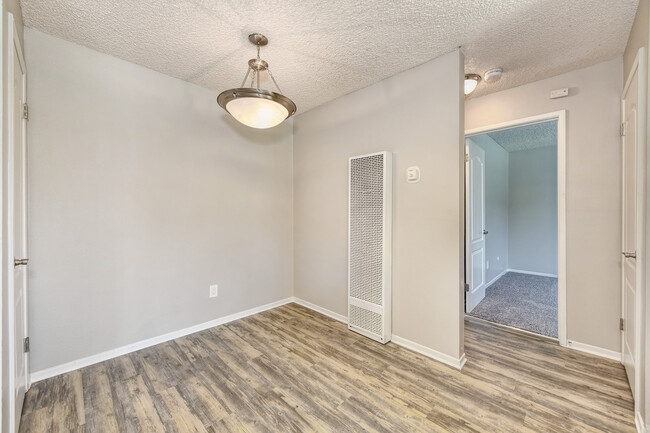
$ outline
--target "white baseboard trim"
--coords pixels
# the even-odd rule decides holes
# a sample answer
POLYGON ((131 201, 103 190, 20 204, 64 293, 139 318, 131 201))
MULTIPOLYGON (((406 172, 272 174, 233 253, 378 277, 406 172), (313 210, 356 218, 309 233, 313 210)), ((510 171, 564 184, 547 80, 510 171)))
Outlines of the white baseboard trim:
POLYGON ((152 346, 220 325, 278 307, 295 301, 291 297, 285 299, 249 309, 244 311, 219 318, 183 329, 147 339, 83 358, 31 373, 30 378, 30 383, 34 383, 52 377, 85 367, 152 346))
POLYGON ((607 349, 578 342, 570 340, 567 340, 567 347, 580 351, 603 357, 609 359, 621 362, 621 353, 607 349))
MULTIPOLYGON (((458 359, 452 357, 424 346, 393 334, 391 338, 391 342, 408 349, 450 366, 459 370, 464 366, 466 362, 465 353, 458 359)), ((321 307, 315 304, 308 302, 294 296, 291 301, 339 321, 347 324, 348 320, 347 316, 342 315, 321 307)))
POLYGON ((645 424, 642 416, 640 412, 641 411, 635 411, 635 421, 637 432, 638 433, 648 433, 648 430, 646 430, 645 424))
POLYGON ((497 281, 500 278, 504 275, 509 271, 509 269, 505 269, 485 285, 485 288, 487 288, 497 281))
POLYGON ((529 271, 514 269, 507 269, 507 272, 519 273, 533 275, 551 277, 556 278, 559 276, 556 274, 545 273, 529 271))
POLYGON ((393 333, 391 342, 408 349, 445 364, 461 371, 466 362, 466 355, 463 353, 460 358, 455 358, 446 354, 437 351, 404 338, 397 336, 393 333))
POLYGON ((291 301, 297 304, 305 307, 312 310, 320 313, 338 321, 342 322, 347 324, 348 320, 348 317, 332 311, 321 307, 315 304, 306 301, 296 297, 291 297, 291 301))

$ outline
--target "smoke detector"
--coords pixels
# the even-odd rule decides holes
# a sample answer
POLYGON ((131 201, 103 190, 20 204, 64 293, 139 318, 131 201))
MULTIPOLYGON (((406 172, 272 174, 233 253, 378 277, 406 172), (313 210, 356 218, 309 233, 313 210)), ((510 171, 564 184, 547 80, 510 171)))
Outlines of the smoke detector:
POLYGON ((503 72, 502 68, 496 68, 489 70, 484 73, 483 78, 486 83, 493 83, 499 81, 501 77, 503 72))

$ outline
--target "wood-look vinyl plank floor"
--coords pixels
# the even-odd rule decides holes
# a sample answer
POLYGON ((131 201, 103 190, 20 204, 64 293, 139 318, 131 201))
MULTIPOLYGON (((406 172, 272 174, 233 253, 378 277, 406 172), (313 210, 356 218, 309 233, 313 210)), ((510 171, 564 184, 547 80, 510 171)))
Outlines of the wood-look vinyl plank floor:
POLYGON ((554 342, 471 319, 465 321, 465 349, 468 361, 461 372, 391 343, 382 345, 349 331, 345 325, 296 304, 291 304, 145 349, 33 384, 27 394, 20 425, 20 433, 82 432, 87 433, 136 432, 210 433, 225 432, 514 432, 635 432, 632 398, 623 367, 619 363, 561 347, 554 342))

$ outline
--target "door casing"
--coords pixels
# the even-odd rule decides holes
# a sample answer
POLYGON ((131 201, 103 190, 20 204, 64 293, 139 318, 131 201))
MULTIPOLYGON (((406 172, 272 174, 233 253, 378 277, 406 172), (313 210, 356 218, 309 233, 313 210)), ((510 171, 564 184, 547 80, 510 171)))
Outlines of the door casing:
MULTIPOLYGON (((476 128, 465 131, 465 138, 486 133, 510 128, 548 121, 557 120, 557 154, 558 174, 557 182, 558 192, 557 196, 558 202, 558 341, 561 346, 567 346, 567 334, 566 325, 567 321, 566 300, 566 109, 557 111, 476 128)), ((467 221, 465 230, 467 234, 467 221)))

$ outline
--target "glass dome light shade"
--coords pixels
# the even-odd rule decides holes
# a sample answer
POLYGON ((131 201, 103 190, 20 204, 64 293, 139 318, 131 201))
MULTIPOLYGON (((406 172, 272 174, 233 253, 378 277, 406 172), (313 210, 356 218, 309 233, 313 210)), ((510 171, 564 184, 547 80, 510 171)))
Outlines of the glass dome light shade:
POLYGON ((250 127, 261 129, 271 128, 281 123, 287 118, 294 114, 296 110, 295 104, 288 98, 280 94, 263 89, 247 88, 241 88, 224 91, 218 97, 218 104, 227 111, 239 122, 250 127))
POLYGON ((476 88, 481 78, 479 75, 475 74, 467 74, 465 75, 464 86, 464 94, 467 95, 471 94, 476 88))

